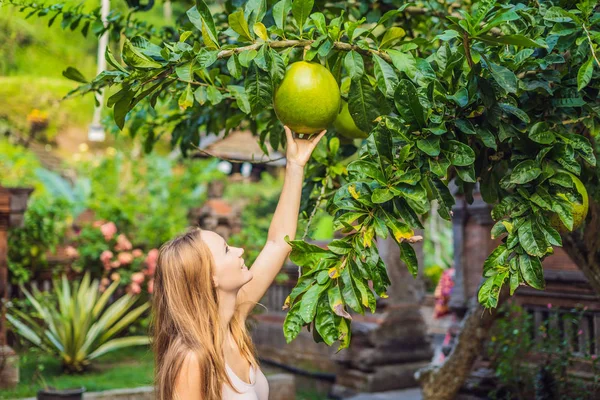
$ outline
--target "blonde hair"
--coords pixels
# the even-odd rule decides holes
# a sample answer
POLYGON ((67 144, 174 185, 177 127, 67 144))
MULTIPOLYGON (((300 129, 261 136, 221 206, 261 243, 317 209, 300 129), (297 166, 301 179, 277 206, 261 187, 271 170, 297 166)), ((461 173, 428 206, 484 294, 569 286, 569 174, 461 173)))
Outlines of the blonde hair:
MULTIPOLYGON (((214 261, 212 254, 206 243, 201 238, 201 229, 194 228, 164 244, 160 249, 156 271, 153 298, 151 331, 153 338, 153 348, 155 360, 156 400, 173 400, 175 393, 175 383, 186 355, 191 351, 195 353, 199 362, 200 376, 202 384, 201 399, 218 400, 222 397, 221 391, 224 383, 233 386, 226 372, 223 345, 224 338, 220 328, 217 291, 213 283, 214 261)), ((256 366, 253 344, 244 324, 244 320, 237 311, 230 322, 230 331, 242 354, 252 366, 256 366)))

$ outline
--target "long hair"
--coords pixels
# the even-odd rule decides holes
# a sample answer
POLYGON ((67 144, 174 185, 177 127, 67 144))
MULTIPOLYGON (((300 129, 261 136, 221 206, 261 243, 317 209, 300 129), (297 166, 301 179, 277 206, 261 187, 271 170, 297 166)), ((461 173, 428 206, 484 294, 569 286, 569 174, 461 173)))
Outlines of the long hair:
MULTIPOLYGON (((157 400, 174 400, 175 383, 186 355, 193 350, 199 361, 200 377, 202 384, 201 399, 218 400, 222 398, 222 387, 225 382, 234 388, 226 372, 223 345, 224 338, 220 328, 217 291, 213 283, 214 261, 208 246, 202 241, 200 228, 194 228, 164 244, 160 249, 155 276, 152 311, 151 333, 153 337, 153 348, 155 360, 155 383, 157 400)), ((237 311, 230 322, 230 331, 242 354, 252 366, 256 366, 253 345, 242 318, 237 311)))

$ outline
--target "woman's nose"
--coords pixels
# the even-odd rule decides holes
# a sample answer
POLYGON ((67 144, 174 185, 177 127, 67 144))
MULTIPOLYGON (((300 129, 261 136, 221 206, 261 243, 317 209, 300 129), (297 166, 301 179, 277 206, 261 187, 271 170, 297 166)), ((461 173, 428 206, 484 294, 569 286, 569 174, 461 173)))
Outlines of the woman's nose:
POLYGON ((243 248, 239 248, 239 257, 240 257, 244 254, 244 250, 243 248))

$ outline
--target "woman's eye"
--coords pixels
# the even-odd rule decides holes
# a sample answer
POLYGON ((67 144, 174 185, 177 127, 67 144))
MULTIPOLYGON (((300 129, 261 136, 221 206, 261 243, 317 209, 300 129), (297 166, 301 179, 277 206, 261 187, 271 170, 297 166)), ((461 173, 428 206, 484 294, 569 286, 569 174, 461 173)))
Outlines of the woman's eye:
POLYGON ((226 253, 230 252, 229 251, 229 247, 226 247, 226 253))

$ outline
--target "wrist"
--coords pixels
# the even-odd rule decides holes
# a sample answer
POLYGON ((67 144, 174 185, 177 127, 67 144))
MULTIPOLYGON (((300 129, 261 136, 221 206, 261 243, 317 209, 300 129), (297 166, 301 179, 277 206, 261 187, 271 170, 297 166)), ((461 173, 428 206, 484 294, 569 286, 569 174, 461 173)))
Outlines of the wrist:
POLYGON ((295 171, 293 170, 298 170, 303 172, 305 165, 299 163, 292 160, 288 160, 286 164, 286 170, 295 171))

